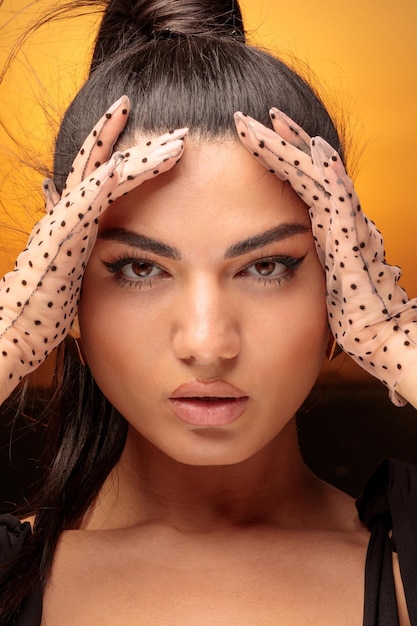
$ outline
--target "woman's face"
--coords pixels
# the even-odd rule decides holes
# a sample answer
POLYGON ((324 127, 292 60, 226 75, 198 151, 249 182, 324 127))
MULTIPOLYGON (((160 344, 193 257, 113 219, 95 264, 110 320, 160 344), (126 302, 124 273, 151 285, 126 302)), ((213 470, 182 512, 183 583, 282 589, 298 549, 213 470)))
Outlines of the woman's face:
POLYGON ((166 454, 180 462, 199 465, 230 464, 248 459, 278 436, 308 394, 319 372, 327 339, 324 275, 315 251, 307 209, 290 187, 265 170, 241 145, 233 141, 199 144, 187 140, 183 159, 172 171, 148 182, 114 203, 100 219, 100 233, 87 268, 79 312, 83 345, 87 360, 100 389, 138 433, 166 454))

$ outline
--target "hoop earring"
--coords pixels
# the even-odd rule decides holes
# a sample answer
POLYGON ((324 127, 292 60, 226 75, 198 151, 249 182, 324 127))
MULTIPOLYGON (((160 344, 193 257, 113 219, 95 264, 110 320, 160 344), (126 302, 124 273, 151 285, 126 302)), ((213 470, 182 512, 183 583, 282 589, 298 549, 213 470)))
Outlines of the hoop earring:
POLYGON ((81 339, 77 332, 73 330, 70 330, 65 339, 65 348, 66 352, 70 355, 73 360, 80 363, 82 367, 86 367, 86 360, 82 348, 81 339))
POLYGON ((342 348, 340 347, 335 339, 332 334, 330 334, 329 341, 326 350, 326 356, 329 361, 333 360, 339 355, 343 352, 342 348))

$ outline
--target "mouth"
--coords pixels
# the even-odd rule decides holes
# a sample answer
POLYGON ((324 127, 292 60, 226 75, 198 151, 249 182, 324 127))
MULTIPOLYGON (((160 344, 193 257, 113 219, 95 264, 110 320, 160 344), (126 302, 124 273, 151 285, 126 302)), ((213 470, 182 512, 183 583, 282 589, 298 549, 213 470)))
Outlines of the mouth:
POLYGON ((170 401, 174 412, 178 418, 187 423, 192 425, 209 427, 220 426, 225 426, 234 422, 242 415, 245 410, 249 398, 247 397, 231 398, 206 397, 196 398, 171 398, 170 401))
POLYGON ((188 401, 186 400, 205 402, 222 402, 233 401, 237 399, 238 398, 230 397, 208 397, 210 396, 204 397, 205 396, 201 397, 190 397, 180 398, 183 400, 188 401))
POLYGON ((205 383, 198 381, 190 381, 176 390, 169 400, 174 413, 182 421, 189 424, 199 426, 225 426, 239 419, 246 409, 250 397, 225 381, 217 381, 210 383, 205 383))

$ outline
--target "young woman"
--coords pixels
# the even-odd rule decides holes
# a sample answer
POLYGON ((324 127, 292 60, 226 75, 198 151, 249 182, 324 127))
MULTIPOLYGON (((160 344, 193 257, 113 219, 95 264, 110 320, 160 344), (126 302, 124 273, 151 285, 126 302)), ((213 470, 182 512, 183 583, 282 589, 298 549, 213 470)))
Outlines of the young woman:
POLYGON ((2 555, 0 614, 3 624, 138 624, 387 625, 417 623, 414 468, 399 462, 381 465, 358 503, 318 479, 304 466, 298 447, 294 417, 318 375, 328 345, 336 342, 387 385, 395 403, 416 402, 416 306, 397 285, 398 270, 385 264, 381 236, 363 214, 337 152, 343 153, 340 137, 323 104, 303 80, 280 61, 246 44, 239 6, 224 1, 140 0, 132 4, 114 1, 106 9, 94 51, 90 76, 65 115, 56 144, 54 180, 45 181, 46 215, 36 227, 13 272, 4 277, 0 293, 1 396, 3 400, 70 332, 80 351, 79 361, 66 352, 57 359, 59 385, 49 410, 48 475, 29 523, 5 515, 0 520, 2 555))

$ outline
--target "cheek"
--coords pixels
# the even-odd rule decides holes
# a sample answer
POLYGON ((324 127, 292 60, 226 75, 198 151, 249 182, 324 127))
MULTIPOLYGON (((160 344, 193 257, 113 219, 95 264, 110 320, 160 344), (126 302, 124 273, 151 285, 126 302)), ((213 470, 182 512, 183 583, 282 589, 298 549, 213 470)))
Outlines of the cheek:
POLYGON ((145 389, 153 386, 152 378, 160 363, 156 361, 159 357, 162 341, 166 347, 167 339, 165 330, 166 321, 163 315, 156 315, 151 307, 138 307, 137 298, 128 291, 111 287, 105 282, 101 284, 93 265, 91 271, 86 271, 79 308, 79 318, 83 350, 89 367, 98 385, 111 402, 121 410, 120 399, 137 393, 140 388, 142 396, 145 389))
POLYGON ((293 376, 298 366, 297 378, 302 378, 304 373, 316 375, 321 366, 328 340, 328 329, 326 309, 321 303, 317 307, 305 308, 301 311, 294 310, 277 316, 271 325, 271 332, 264 338, 261 357, 264 362, 279 365, 280 370, 290 369, 293 376))
POLYGON ((128 324, 124 310, 115 298, 109 298, 106 288, 97 281, 93 272, 87 268, 84 278, 81 297, 78 312, 83 349, 88 363, 94 375, 96 368, 104 368, 107 363, 107 369, 113 369, 117 361, 118 346, 128 331, 128 324))
POLYGON ((275 315, 270 317, 268 324, 269 332, 264 333, 261 357, 264 364, 274 364, 276 373, 278 371, 291 381, 291 385, 300 385, 307 388, 307 394, 315 381, 322 365, 329 335, 325 294, 325 284, 324 277, 320 270, 312 280, 308 289, 303 288, 294 296, 288 307, 278 307, 275 315))

